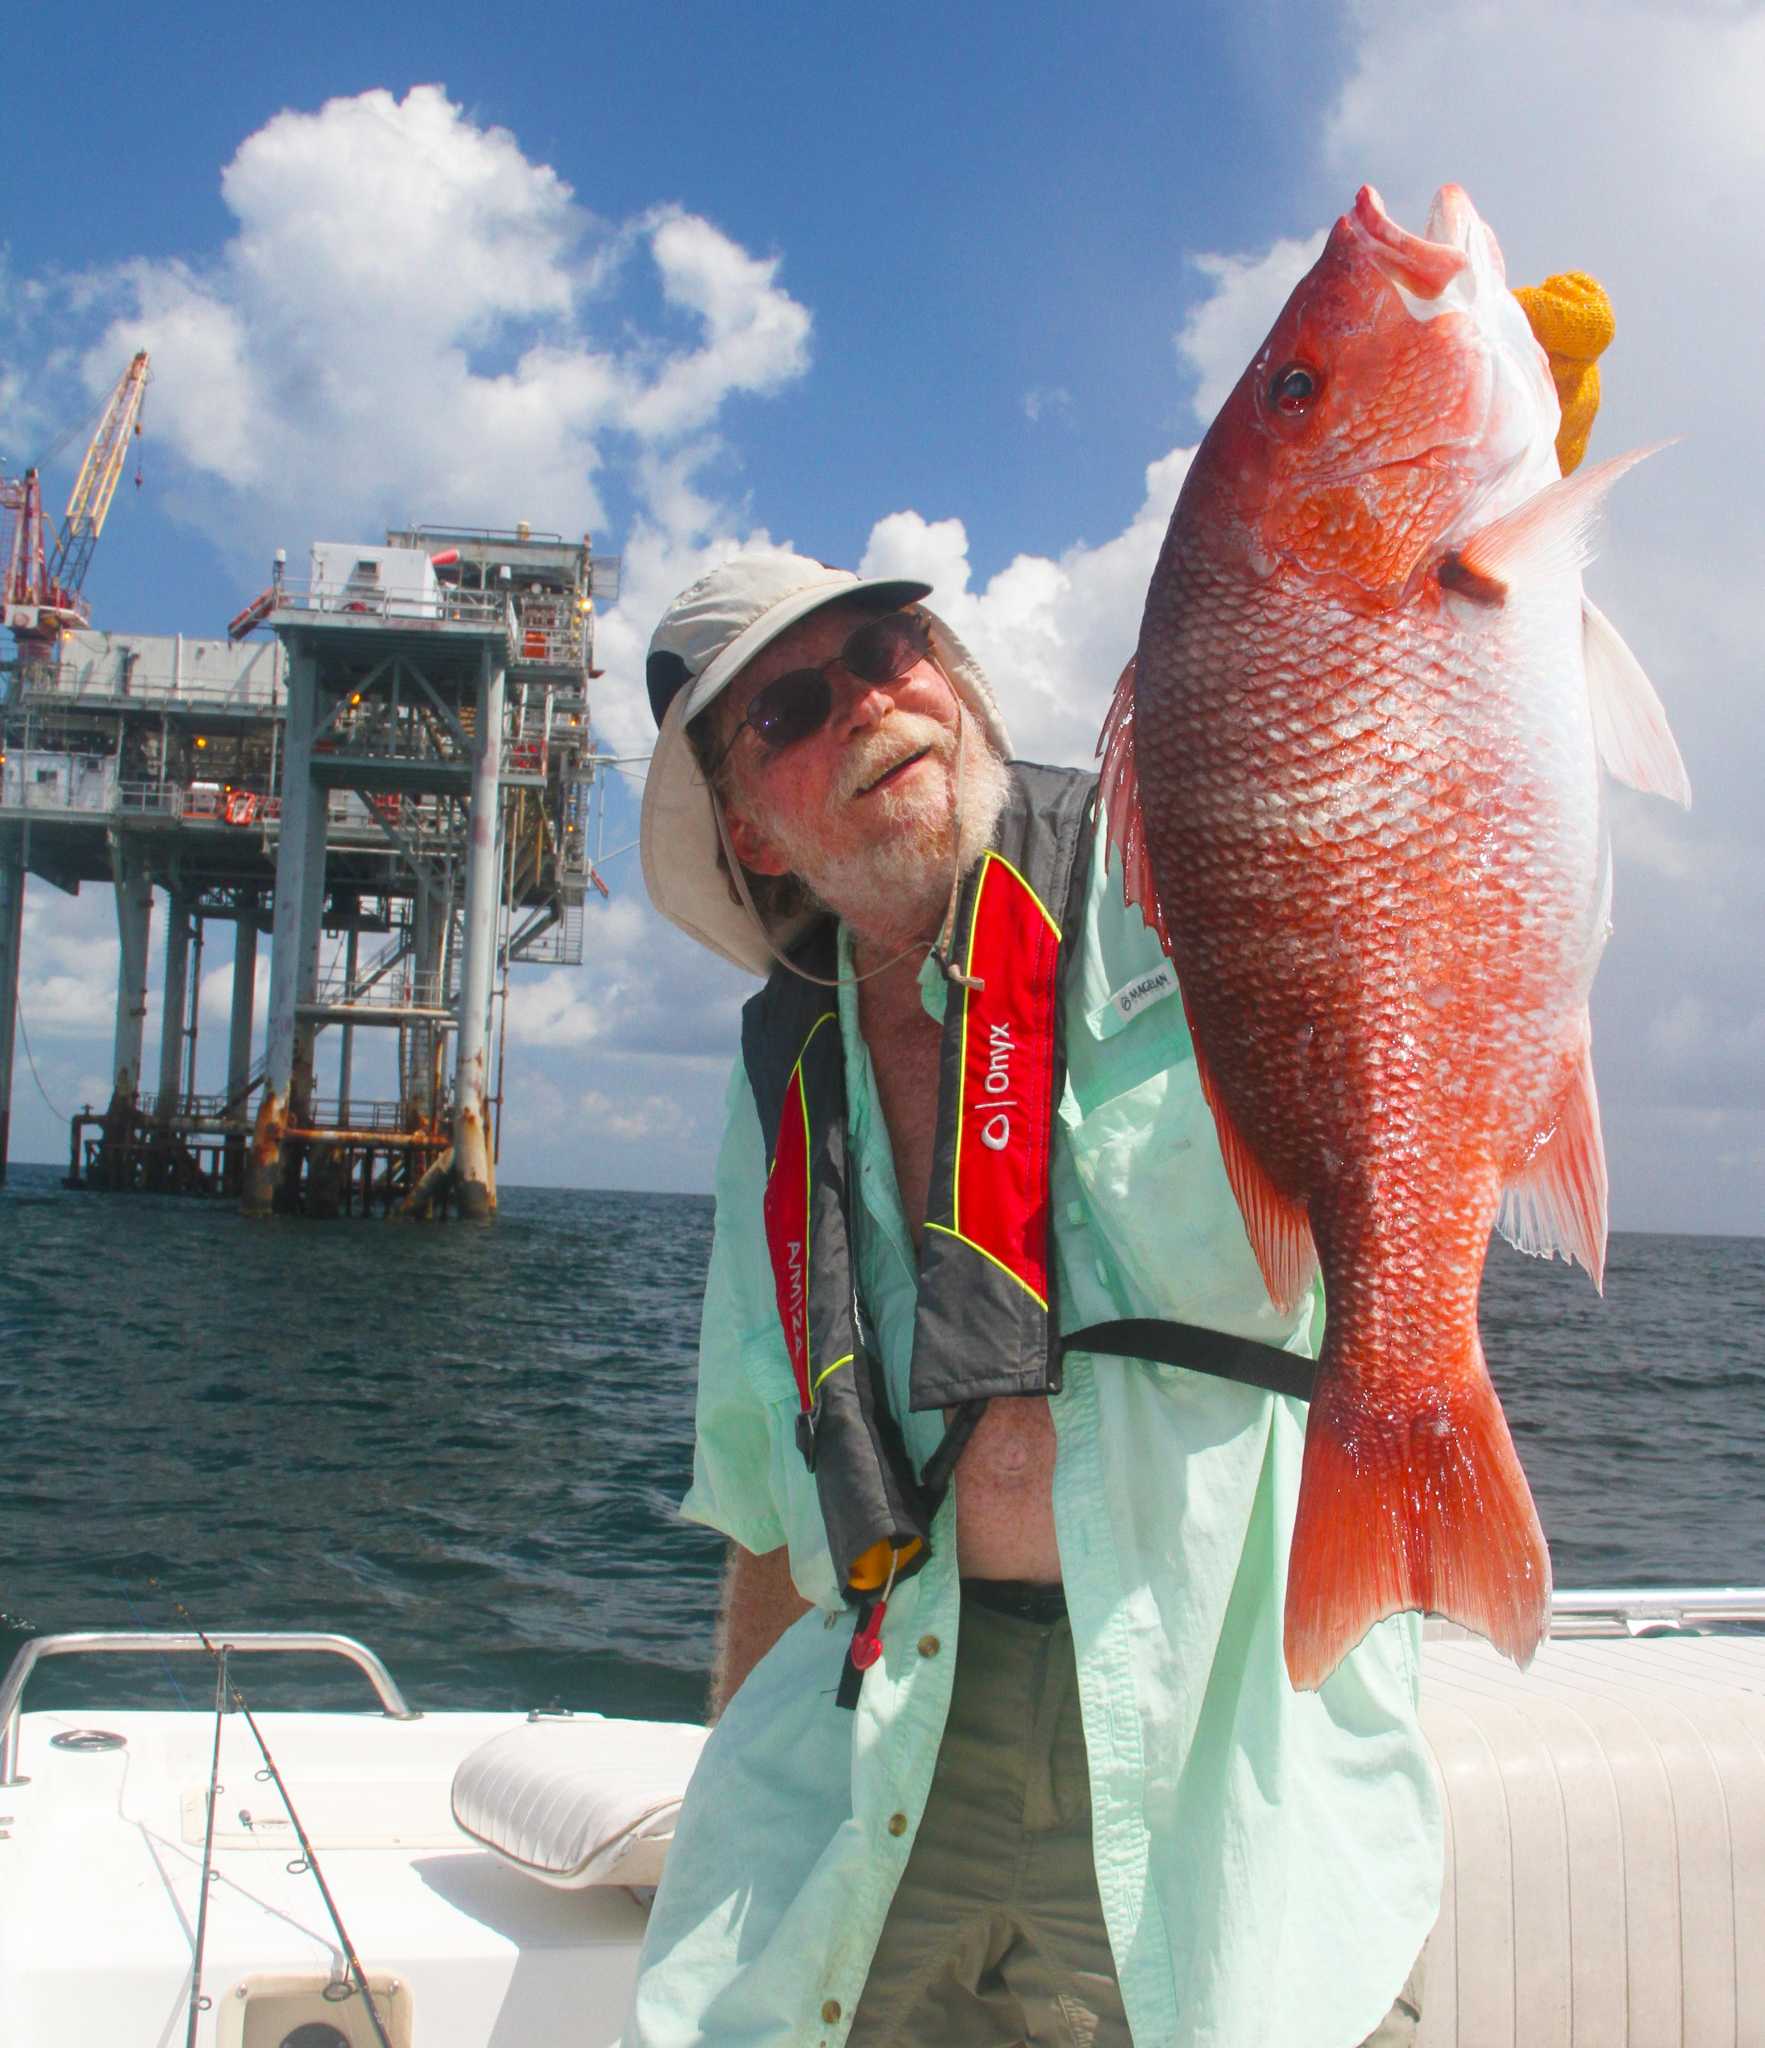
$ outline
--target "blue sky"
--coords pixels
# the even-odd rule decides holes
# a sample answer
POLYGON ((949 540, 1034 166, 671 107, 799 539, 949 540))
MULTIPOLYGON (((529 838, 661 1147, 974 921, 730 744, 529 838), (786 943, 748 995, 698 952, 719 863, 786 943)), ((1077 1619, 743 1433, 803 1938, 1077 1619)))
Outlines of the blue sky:
MULTIPOLYGON (((1756 581, 1765 407, 1749 368, 1761 283, 1749 222, 1765 197, 1755 110, 1765 99, 1765 13, 1733 0, 1417 9, 1389 0, 1232 7, 638 8, 539 16, 501 41, 481 9, 132 12, 30 10, 63 87, 6 86, 9 160, 37 173, 5 215, 0 291, 0 460, 13 472, 90 411, 139 338, 155 350, 141 491, 124 487, 87 585, 101 625, 212 634, 262 581, 273 546, 373 536, 386 517, 592 528, 627 560, 626 598, 602 620, 599 729, 622 752, 642 747, 641 647, 671 590, 744 539, 789 540, 824 558, 922 574, 994 673, 1023 752, 1083 759, 1132 636, 1153 551, 1197 434, 1306 261, 1306 245, 1369 179, 1413 223, 1439 181, 1462 181, 1501 236, 1516 280, 1579 265, 1606 279, 1620 312, 1598 453, 1677 433, 1685 440, 1623 485, 1592 586, 1657 679, 1698 796, 1690 817, 1617 793, 1618 927, 1593 1002, 1617 1227, 1757 1231, 1765 1217, 1765 1014, 1756 581)), ((742 983, 657 923, 626 856, 588 967, 516 981, 506 1180, 705 1188, 742 983)), ((94 1091, 107 1065, 115 923, 94 890, 75 904, 32 886, 23 999, 39 1073, 58 1109, 94 1091)), ((19 1060, 14 1156, 59 1158, 66 1139, 19 1060)), ((205 962, 223 1003, 224 937, 205 962)))

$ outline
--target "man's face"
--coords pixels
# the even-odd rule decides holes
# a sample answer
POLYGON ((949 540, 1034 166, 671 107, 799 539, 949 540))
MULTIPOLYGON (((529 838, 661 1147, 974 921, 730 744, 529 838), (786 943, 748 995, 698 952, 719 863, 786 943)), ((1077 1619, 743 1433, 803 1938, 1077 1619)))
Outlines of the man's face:
MULTIPOLYGON (((947 889, 953 839, 954 785, 959 709, 953 690, 934 661, 924 658, 898 680, 864 684, 837 663, 829 672, 833 708, 821 729, 783 749, 773 749, 745 728, 737 735, 724 778, 731 840, 742 863, 758 874, 798 873, 826 903, 859 923, 878 893, 947 889)), ((832 663, 852 631, 871 616, 855 606, 831 605, 811 615, 765 649, 741 672, 718 706, 717 745, 726 744, 756 692, 789 670, 832 663)), ((985 754, 987 744, 970 719, 967 751, 985 754)))

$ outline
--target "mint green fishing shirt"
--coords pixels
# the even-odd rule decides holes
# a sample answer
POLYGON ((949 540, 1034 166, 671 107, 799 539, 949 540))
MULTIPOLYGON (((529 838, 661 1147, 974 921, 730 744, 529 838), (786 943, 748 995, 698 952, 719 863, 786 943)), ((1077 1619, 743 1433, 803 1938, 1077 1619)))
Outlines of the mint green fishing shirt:
MULTIPOLYGON (((1300 1403, 1171 1366, 1077 1353, 1051 1406, 1058 1441, 1053 1503, 1089 1754, 1098 1886, 1136 2048, 1353 2048, 1382 2020, 1439 1910, 1443 1847, 1439 1798, 1416 1714, 1420 1632, 1413 1616, 1379 1624, 1316 1695, 1293 1691, 1282 1658, 1282 1610, 1306 1414, 1300 1403)), ((794 1442, 797 1395, 779 1324, 761 1217, 766 1146, 740 1064, 730 1087, 702 1330, 694 1481, 682 1509, 757 1554, 788 1545, 795 1587, 813 1605, 752 1672, 709 1739, 685 1803, 646 1938, 626 2048, 840 2048, 929 1793, 960 1648, 954 1494, 942 1506, 929 1563, 896 1589, 855 1712, 834 1704, 853 1616, 841 1602, 811 1477, 794 1442)), ((1060 1316, 1065 1330, 1113 1318, 1163 1316, 1312 1351, 1314 1303, 1283 1319, 1270 1306, 1227 1181, 1174 982, 1156 940, 1098 862, 1066 1018, 1068 1068, 1053 1162, 1060 1316)), ((858 1268, 895 1407, 918 1465, 941 1440, 943 1416, 907 1409, 917 1265, 851 987, 841 989, 858 1268)), ((943 983, 926 974, 927 1010, 941 1015, 943 983)))

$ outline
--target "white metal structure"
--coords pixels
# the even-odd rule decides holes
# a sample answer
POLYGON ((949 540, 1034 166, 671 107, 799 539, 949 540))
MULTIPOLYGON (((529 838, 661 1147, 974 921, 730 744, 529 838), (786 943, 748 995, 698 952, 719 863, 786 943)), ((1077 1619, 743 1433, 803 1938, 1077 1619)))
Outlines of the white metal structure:
MULTIPOLYGON (((1765 1589, 1559 1595, 1553 1640, 1524 1675, 1460 1632, 1431 1628, 1425 1650, 1424 1717, 1449 1815, 1445 1902, 1428 1954, 1422 2048, 1759 2048, 1765 2041, 1765 1632, 1765 1589)), ((252 1650, 329 1648, 358 1661, 381 1693, 379 1714, 264 1714, 259 1721, 395 2048, 607 2048, 618 2039, 648 1898, 631 1880, 656 1874, 702 1730, 597 1717, 461 1713, 411 1715, 377 1659, 345 1638, 233 1636, 235 1671, 252 1650)), ((28 1643, 0 1688, 0 2039, 10 2048, 284 2048, 373 2048, 378 2039, 338 1939, 289 1815, 239 1714, 211 1712, 19 1711, 36 1657, 62 1649, 200 1647, 194 1640, 109 1635, 28 1643), (217 1778, 199 2011, 188 2031, 212 1768, 217 1778)))

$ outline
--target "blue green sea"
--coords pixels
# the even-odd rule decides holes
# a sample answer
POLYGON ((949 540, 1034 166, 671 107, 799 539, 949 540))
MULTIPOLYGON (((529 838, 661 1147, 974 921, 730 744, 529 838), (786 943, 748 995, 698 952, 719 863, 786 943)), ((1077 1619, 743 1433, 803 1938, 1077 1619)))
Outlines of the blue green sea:
MULTIPOLYGON (((508 1188, 495 1224, 245 1222, 232 1208, 169 1197, 109 1197, 62 1189, 56 1169, 14 1165, 0 1197, 0 1669, 25 1635, 104 1627, 335 1629, 370 1643, 420 1707, 549 1706, 690 1718, 703 1708, 721 1544, 673 1512, 689 1478, 695 1342, 712 1215, 709 1198, 508 1188)), ((1494 1247, 1482 1294, 1485 1347, 1550 1539, 1558 1585, 1765 1584, 1765 1240, 1617 1234, 1603 1301, 1580 1272, 1494 1247)), ((99 1699, 173 1703, 204 1690, 196 1660, 46 1663, 27 1704, 99 1699)), ((341 1670, 252 1659, 243 1674, 254 1701, 270 1706, 368 1704, 361 1679, 341 1670)))

